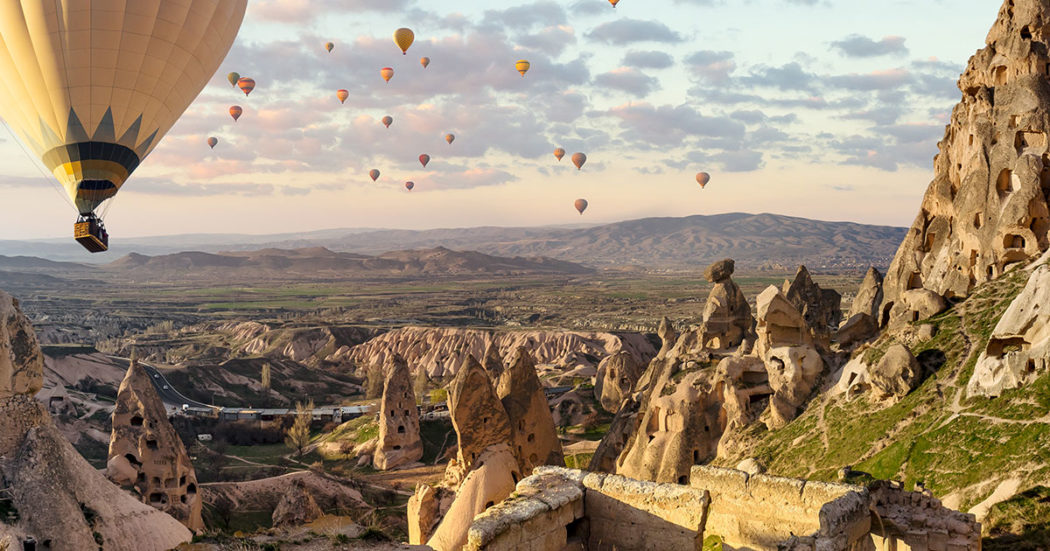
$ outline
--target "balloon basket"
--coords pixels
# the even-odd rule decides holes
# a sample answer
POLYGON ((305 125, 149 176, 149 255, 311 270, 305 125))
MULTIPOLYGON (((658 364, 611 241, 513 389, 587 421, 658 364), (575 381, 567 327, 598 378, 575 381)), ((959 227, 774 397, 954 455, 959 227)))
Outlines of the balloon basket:
POLYGON ((94 253, 103 252, 108 250, 108 234, 101 220, 92 215, 87 217, 81 216, 74 225, 74 239, 90 252, 94 253))

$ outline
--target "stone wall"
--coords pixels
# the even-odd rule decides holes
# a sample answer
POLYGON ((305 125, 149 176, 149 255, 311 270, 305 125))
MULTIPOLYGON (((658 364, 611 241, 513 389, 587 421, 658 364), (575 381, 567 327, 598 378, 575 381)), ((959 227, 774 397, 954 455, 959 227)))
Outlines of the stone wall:
POLYGON ((870 487, 875 516, 871 529, 880 550, 910 549, 920 551, 981 551, 981 526, 973 515, 952 510, 941 505, 938 499, 925 493, 904 491, 897 483, 881 481, 870 487))

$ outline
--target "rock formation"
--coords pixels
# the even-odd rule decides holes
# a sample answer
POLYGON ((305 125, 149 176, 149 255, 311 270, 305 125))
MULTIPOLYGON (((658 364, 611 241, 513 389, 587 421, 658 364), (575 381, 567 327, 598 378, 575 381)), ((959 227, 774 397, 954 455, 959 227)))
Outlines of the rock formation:
POLYGON ((702 346, 712 350, 725 350, 738 346, 751 334, 753 323, 751 308, 739 287, 732 281, 731 276, 734 270, 734 260, 726 259, 710 265, 705 271, 705 277, 714 284, 704 307, 701 330, 703 337, 702 346))
POLYGON ((831 332, 839 326, 842 317, 841 306, 841 297, 838 292, 830 289, 823 289, 813 281, 811 276, 805 266, 799 266, 794 280, 789 283, 785 282, 782 291, 785 298, 792 303, 805 320, 808 326, 820 343, 826 341, 831 332))
POLYGON ((457 435, 458 451, 454 466, 451 461, 448 470, 457 470, 464 475, 471 470, 475 461, 487 447, 496 444, 511 442, 511 424, 501 401, 482 366, 472 357, 468 355, 450 387, 448 403, 453 427, 457 435))
POLYGON ((624 352, 620 352, 603 360, 599 365, 594 388, 594 396, 605 410, 614 413, 618 411, 623 399, 627 397, 642 374, 643 368, 631 354, 624 352))
POLYGON ((879 306, 882 302, 883 294, 883 276, 876 268, 872 267, 868 269, 848 312, 847 320, 859 314, 865 314, 869 316, 873 319, 878 319, 879 306))
POLYGON ((55 551, 76 551, 103 547, 107 550, 128 551, 169 549, 191 539, 191 532, 171 516, 139 502, 109 482, 80 456, 54 426, 44 406, 33 398, 42 378, 42 357, 34 334, 14 299, 0 291, 0 368, 3 374, 0 381, 0 461, 0 474, 9 506, 17 512, 17 520, 0 519, 0 541, 6 540, 21 548, 21 541, 29 537, 55 551))
POLYGON ((482 365, 489 378, 493 385, 497 384, 505 368, 502 362, 499 349, 495 344, 489 344, 485 352, 482 365))
POLYGON ((398 355, 391 355, 384 368, 385 376, 381 404, 378 442, 373 457, 373 463, 376 469, 387 470, 413 463, 422 458, 423 448, 419 430, 419 415, 410 371, 404 360, 398 355))
POLYGON ((511 358, 509 367, 501 376, 497 392, 509 419, 511 430, 511 446, 518 458, 521 471, 527 475, 537 465, 564 465, 563 453, 552 418, 548 401, 536 373, 535 363, 527 348, 519 347, 511 358))
POLYGON ((1013 300, 997 323, 985 348, 979 356, 974 372, 967 386, 967 395, 999 396, 1003 391, 1024 386, 1046 372, 1050 353, 1050 266, 1042 265, 1034 270, 1022 292, 1013 300))
POLYGON ((878 400, 898 401, 917 387, 923 380, 923 371, 917 360, 904 345, 897 343, 890 346, 876 365, 868 370, 868 381, 874 394, 873 399, 878 400))
POLYGON ((670 319, 665 316, 662 318, 658 328, 658 335, 661 340, 662 345, 657 354, 657 358, 664 358, 673 347, 678 337, 678 334, 673 325, 670 319))
POLYGON ((1000 276, 1009 266, 1035 259, 1050 246, 1047 236, 1050 222, 1046 193, 1050 192, 1050 154, 1047 137, 1050 132, 1050 90, 1045 86, 1050 59, 1047 48, 1050 14, 1047 3, 1029 0, 1005 1, 986 40, 987 46, 972 56, 957 85, 964 95, 954 109, 934 163, 935 176, 925 194, 920 210, 886 274, 880 318, 882 325, 913 321, 915 314, 889 318, 887 314, 901 302, 904 293, 922 288, 948 299, 968 296, 976 285, 1000 276))
POLYGON ((204 529, 201 517, 202 506, 194 470, 182 441, 168 420, 166 410, 152 383, 149 375, 137 361, 133 352, 129 368, 119 389, 112 417, 112 435, 110 441, 106 475, 118 485, 130 486, 142 501, 173 516, 192 530, 198 531, 204 529))
POLYGON ((274 527, 297 526, 311 522, 324 515, 314 498, 306 489, 302 480, 297 480, 291 485, 291 490, 283 494, 272 514, 272 523, 274 527))

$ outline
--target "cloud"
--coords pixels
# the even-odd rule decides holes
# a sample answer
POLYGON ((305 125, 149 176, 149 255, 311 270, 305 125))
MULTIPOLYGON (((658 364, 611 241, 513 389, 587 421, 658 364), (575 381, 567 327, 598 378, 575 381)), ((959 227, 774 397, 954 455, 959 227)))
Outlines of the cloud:
POLYGON ((656 21, 648 21, 624 18, 599 25, 586 35, 588 38, 614 45, 624 45, 639 42, 679 43, 685 40, 682 36, 664 24, 656 21))
POLYGON ((831 76, 826 80, 830 85, 850 90, 860 91, 887 90, 899 88, 911 82, 913 77, 907 69, 899 68, 895 69, 881 70, 863 74, 852 74, 831 76))
POLYGON ((674 58, 670 55, 662 51, 653 50, 645 51, 633 50, 626 53, 621 63, 624 67, 631 67, 641 69, 662 69, 671 67, 674 63, 674 58))
POLYGON ((643 102, 615 107, 607 114, 621 121, 620 125, 636 143, 647 144, 651 147, 663 145, 681 144, 685 139, 692 137, 719 137, 739 140, 743 138, 746 132, 744 124, 728 117, 706 116, 688 105, 671 106, 667 105, 656 106, 643 102))
POLYGON ((779 67, 761 66, 753 68, 748 76, 741 79, 743 83, 753 86, 774 88, 785 91, 800 91, 811 92, 816 90, 817 86, 818 76, 803 69, 799 63, 791 62, 779 67))
POLYGON ((394 12, 403 11, 411 4, 413 0, 252 0, 246 13, 248 17, 264 21, 291 24, 302 24, 311 22, 322 16, 331 17, 340 13, 379 12, 394 12))
POLYGON ((616 89, 640 98, 645 97, 659 87, 658 80, 633 68, 623 67, 596 76, 593 83, 599 87, 616 89))
POLYGON ((887 55, 907 55, 909 51, 905 44, 905 38, 900 36, 888 36, 877 41, 863 35, 853 34, 843 39, 832 42, 832 47, 838 50, 846 56, 853 58, 863 58, 887 55))
POLYGON ((736 69, 733 52, 702 50, 694 53, 685 58, 684 62, 689 67, 692 72, 710 81, 717 82, 721 82, 727 80, 732 72, 736 69))

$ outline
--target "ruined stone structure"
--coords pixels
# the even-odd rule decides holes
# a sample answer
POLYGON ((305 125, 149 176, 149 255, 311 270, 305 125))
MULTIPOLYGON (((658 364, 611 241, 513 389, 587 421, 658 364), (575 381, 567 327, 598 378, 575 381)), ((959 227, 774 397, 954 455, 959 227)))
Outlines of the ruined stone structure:
POLYGON ((643 372, 643 368, 631 354, 625 352, 621 352, 604 359, 599 365, 594 388, 594 396, 605 410, 614 413, 618 411, 621 403, 631 391, 643 372))
POLYGON ((564 465, 562 448, 554 424, 547 399, 537 375, 534 361, 528 349, 519 346, 510 360, 510 366, 503 372, 496 390, 506 412, 511 426, 511 446, 518 458, 518 463, 523 473, 528 474, 538 465, 564 465))
POLYGON ((976 285, 996 278, 1012 265, 1033 260, 1049 248, 1050 212, 1046 203, 1050 187, 1050 153, 1047 136, 1050 131, 1050 89, 1046 85, 1050 64, 1048 41, 1050 10, 1046 2, 1031 0, 1008 0, 1003 3, 998 18, 988 34, 985 47, 972 56, 958 83, 963 98, 954 109, 934 163, 935 177, 925 193, 919 213, 895 257, 886 276, 879 323, 889 325, 926 318, 930 311, 909 310, 900 304, 907 292, 923 289, 946 299, 968 296, 976 285))
POLYGON ((381 470, 389 470, 415 462, 422 458, 423 448, 419 430, 419 415, 410 370, 403 359, 396 354, 390 356, 384 369, 385 373, 384 386, 380 410, 379 435, 373 458, 375 468, 381 470))
POLYGON ((112 417, 112 429, 106 475, 118 485, 131 487, 143 502, 168 513, 193 530, 203 530, 203 522, 201 518, 202 503, 198 490, 195 472, 181 440, 168 420, 166 410, 147 373, 137 361, 133 352, 129 368, 119 388, 115 407, 112 417))

